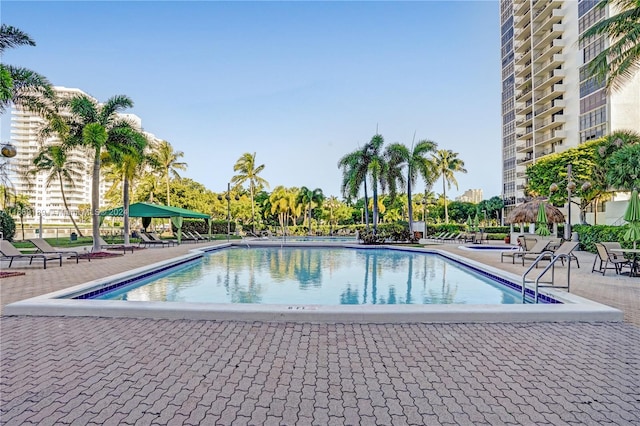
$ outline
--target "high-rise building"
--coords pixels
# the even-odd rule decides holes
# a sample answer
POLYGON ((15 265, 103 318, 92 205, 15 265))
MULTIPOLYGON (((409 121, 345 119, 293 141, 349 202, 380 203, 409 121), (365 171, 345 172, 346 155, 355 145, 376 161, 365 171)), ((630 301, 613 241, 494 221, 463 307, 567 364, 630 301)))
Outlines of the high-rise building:
MULTIPOLYGON (((25 223, 38 223, 42 214, 42 223, 72 224, 65 209, 59 180, 55 178, 48 182, 49 172, 45 171, 39 172, 27 178, 23 172, 33 167, 33 160, 43 146, 61 143, 56 136, 42 139, 40 133, 44 123, 43 119, 36 114, 14 107, 11 116, 11 140, 17 151, 17 156, 9 160, 13 163, 11 179, 15 193, 27 195, 31 205, 35 211, 34 215, 25 216, 25 223)), ((79 174, 77 179, 63 183, 65 200, 75 219, 77 214, 83 205, 90 205, 91 200, 93 153, 90 149, 76 148, 68 153, 68 160, 79 165, 76 170, 79 174)), ((60 87, 54 87, 57 94, 62 99, 86 94, 79 89, 60 87)), ((141 129, 141 119, 133 114, 122 114, 122 117, 141 129)), ((105 183, 102 179, 100 186, 101 209, 104 206, 104 195, 107 188, 105 183)))
POLYGON ((594 24, 616 13, 608 7, 597 8, 598 0, 502 0, 500 4, 502 76, 502 126, 503 196, 507 212, 524 200, 525 175, 526 167, 544 156, 567 149, 618 130, 640 130, 640 73, 619 91, 607 92, 603 83, 587 77, 586 64, 610 43, 604 35, 580 42, 580 36, 594 24))
POLYGON ((456 197, 455 201, 474 203, 476 204, 481 202, 483 199, 483 189, 468 189, 460 196, 456 197))

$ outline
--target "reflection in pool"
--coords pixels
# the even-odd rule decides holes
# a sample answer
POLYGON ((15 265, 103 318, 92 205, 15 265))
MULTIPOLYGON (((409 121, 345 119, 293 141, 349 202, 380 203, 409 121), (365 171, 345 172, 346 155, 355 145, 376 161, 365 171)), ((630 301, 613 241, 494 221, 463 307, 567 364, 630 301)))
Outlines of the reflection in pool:
POLYGON ((339 305, 344 304, 501 304, 520 303, 519 294, 492 280, 436 254, 380 249, 285 247, 254 248, 235 247, 210 252, 201 261, 167 273, 152 276, 96 298, 123 300, 200 302, 215 303, 303 304, 339 305))

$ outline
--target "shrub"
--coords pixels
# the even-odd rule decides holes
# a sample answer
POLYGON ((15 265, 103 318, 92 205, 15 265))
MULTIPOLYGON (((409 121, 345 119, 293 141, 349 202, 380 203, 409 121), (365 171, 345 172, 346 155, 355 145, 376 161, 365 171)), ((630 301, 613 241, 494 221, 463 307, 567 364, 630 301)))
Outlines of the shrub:
POLYGON ((0 211, 0 230, 4 239, 11 241, 15 234, 16 227, 14 219, 9 214, 4 211, 0 211))

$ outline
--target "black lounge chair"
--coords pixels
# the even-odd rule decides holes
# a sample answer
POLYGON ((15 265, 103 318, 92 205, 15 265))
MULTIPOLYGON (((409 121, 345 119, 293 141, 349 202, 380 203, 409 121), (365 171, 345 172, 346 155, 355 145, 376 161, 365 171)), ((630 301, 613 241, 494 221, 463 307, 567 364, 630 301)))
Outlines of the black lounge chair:
POLYGON ((43 260, 43 269, 46 269, 47 264, 47 260, 59 260, 60 267, 62 264, 62 254, 47 254, 41 253, 29 254, 21 252, 7 240, 0 240, 0 252, 2 260, 9 260, 9 269, 12 265, 14 260, 19 259, 29 259, 29 264, 31 265, 33 260, 43 260))
POLYGON ((115 244, 110 244, 105 241, 102 237, 98 237, 98 241, 101 249, 112 250, 122 250, 126 255, 126 251, 129 250, 133 253, 135 247, 133 245, 115 244))
MULTIPOLYGON (((77 251, 73 251, 69 250, 67 251, 57 250, 53 247, 45 240, 41 238, 34 238, 29 240, 37 249, 39 253, 50 254, 60 254, 63 256, 70 256, 69 259, 75 259, 78 264, 80 256, 77 251)), ((85 257, 90 261, 90 255, 85 257)))

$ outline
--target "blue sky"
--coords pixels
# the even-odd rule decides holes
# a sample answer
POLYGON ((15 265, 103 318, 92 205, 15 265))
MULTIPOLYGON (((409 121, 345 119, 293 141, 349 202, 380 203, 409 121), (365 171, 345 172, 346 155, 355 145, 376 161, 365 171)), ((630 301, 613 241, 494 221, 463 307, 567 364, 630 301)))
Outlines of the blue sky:
MULTIPOLYGON (((2 59, 5 63, 27 67, 47 76, 54 85, 79 88, 102 101, 120 93, 132 97, 135 107, 128 111, 141 116, 144 129, 167 141, 183 153, 189 169, 182 174, 217 192, 225 190, 236 160, 245 152, 256 153, 257 164, 265 164, 263 176, 271 185, 304 186, 323 189, 325 195, 339 195, 341 176, 337 163, 340 157, 369 141, 377 129, 387 143, 399 142, 410 146, 413 138, 434 140, 442 148, 458 152, 469 173, 457 175, 459 190, 446 191, 453 197, 471 188, 483 188, 485 198, 501 194, 501 146, 499 5, 497 1, 347 2, 19 2, 3 0, 0 9, 1 22, 20 28, 34 38, 38 46, 9 49, 2 59)), ((8 119, 2 118, 2 141, 9 138, 8 119)), ((442 193, 441 181, 432 190, 442 193)))

